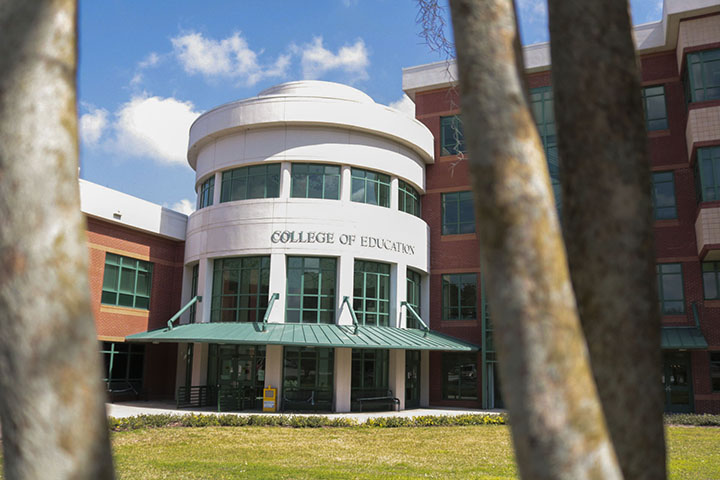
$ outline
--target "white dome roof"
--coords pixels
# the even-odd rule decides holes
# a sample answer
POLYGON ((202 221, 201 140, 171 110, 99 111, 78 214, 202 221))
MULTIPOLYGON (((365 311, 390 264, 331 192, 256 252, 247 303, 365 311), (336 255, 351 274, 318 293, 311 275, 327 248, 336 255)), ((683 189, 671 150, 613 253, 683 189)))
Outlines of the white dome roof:
POLYGON ((363 92, 355 88, 342 84, 331 82, 310 80, 302 81, 289 82, 271 87, 259 93, 257 97, 278 96, 288 96, 307 97, 330 98, 351 101, 360 103, 371 104, 375 103, 372 98, 363 92))

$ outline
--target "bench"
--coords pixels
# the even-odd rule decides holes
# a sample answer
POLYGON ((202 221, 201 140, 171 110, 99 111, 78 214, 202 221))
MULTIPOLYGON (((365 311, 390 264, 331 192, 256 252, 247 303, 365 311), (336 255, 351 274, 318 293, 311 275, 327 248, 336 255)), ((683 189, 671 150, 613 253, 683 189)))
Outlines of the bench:
POLYGON ((315 411, 326 410, 331 410, 332 406, 332 391, 320 391, 305 389, 285 389, 283 392, 283 410, 311 410, 315 411))
POLYGON ((130 382, 126 381, 110 381, 106 382, 107 392, 111 402, 114 402, 116 396, 123 396, 123 394, 133 395, 136 400, 140 398, 140 393, 136 387, 130 382))
POLYGON ((368 404, 386 405, 394 410, 399 410, 400 400, 393 396, 392 390, 363 390, 358 392, 358 396, 355 400, 359 403, 359 408, 362 413, 364 407, 368 404))

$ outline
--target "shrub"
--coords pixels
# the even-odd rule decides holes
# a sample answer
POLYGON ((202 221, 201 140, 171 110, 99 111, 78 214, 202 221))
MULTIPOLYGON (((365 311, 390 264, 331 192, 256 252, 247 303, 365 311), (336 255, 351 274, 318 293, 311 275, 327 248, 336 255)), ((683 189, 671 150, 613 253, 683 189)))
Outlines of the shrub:
POLYGON ((720 426, 720 415, 704 414, 665 414, 665 424, 670 425, 706 426, 720 426))

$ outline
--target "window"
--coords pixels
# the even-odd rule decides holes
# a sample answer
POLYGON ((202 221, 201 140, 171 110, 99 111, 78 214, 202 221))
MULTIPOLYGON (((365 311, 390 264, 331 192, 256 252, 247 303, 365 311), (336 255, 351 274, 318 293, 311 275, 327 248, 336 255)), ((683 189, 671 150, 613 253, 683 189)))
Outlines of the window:
POLYGON ((356 313, 359 324, 364 325, 370 325, 389 326, 390 274, 390 265, 360 260, 354 260, 354 277, 353 308, 356 313))
POLYGON ((389 356, 388 350, 374 349, 352 349, 352 356, 351 379, 351 393, 352 409, 355 410, 360 404, 355 404, 356 398, 361 398, 366 394, 363 392, 374 392, 388 390, 388 378, 389 356))
POLYGON ((474 272, 469 274, 451 274, 442 276, 442 320, 452 320, 477 319, 477 276, 474 272))
POLYGON ((704 297, 705 299, 712 300, 720 299, 720 262, 702 262, 704 297))
POLYGON ((442 194, 442 235, 460 234, 471 233, 475 232, 475 225, 473 199, 473 195, 471 191, 462 191, 442 194))
POLYGON ((209 206, 213 205, 214 189, 215 178, 214 175, 202 183, 198 197, 197 208, 200 209, 209 206))
POLYGON ((534 88, 530 90, 530 98, 531 108, 546 155, 554 195, 557 207, 560 208, 561 200, 560 171, 557 144, 556 130, 554 118, 553 92, 551 86, 534 88))
POLYGON ((709 201, 720 200, 720 147, 697 148, 696 177, 699 184, 699 196, 701 201, 709 201))
POLYGON ((448 400, 478 400, 477 377, 477 354, 473 353, 443 353, 442 368, 443 366, 443 399, 448 400))
MULTIPOLYGON (((198 287, 199 269, 199 264, 195 264, 192 269, 191 286, 191 299, 197 296, 198 287)), ((197 302, 190 307, 189 323, 195 323, 197 307, 197 302)))
POLYGON ((122 385, 129 383, 137 390, 142 389, 143 377, 144 355, 145 349, 144 345, 124 343, 102 342, 101 347, 101 352, 104 362, 104 376, 103 381, 108 383, 113 382, 118 382, 122 385))
POLYGON ((279 197, 280 163, 273 163, 239 168, 223 172, 222 176, 221 193, 221 202, 262 198, 275 198, 279 197))
POLYGON ((460 116, 456 115, 455 116, 441 117, 440 121, 441 139, 441 156, 451 155, 455 155, 466 152, 464 138, 463 123, 460 116))
POLYGON ((398 209, 403 212, 411 214, 420 217, 420 197, 418 192, 411 186, 407 183, 399 179, 398 184, 398 209))
POLYGON ((720 49, 690 53, 687 56, 687 65, 685 81, 689 102, 695 102, 720 99, 720 49))
POLYGON ((646 129, 649 131, 668 129, 668 122, 665 97, 664 86, 659 86, 645 87, 641 89, 646 125, 646 129))
POLYGON ((386 207, 390 206, 390 176, 375 172, 354 168, 351 170, 352 186, 351 200, 354 202, 364 203, 386 207))
MULTIPOLYGON (((407 290, 406 294, 408 303, 418 315, 421 315, 421 275, 418 273, 408 268, 406 274, 407 290)), ((406 314, 406 324, 407 328, 420 328, 419 322, 417 320, 412 314, 406 314)))
POLYGON ((661 314, 666 315, 683 314, 685 311, 683 287, 682 268, 681 264, 677 263, 669 263, 667 264, 657 264, 656 267, 661 314))
POLYGON ((316 323, 331 324, 335 323, 335 316, 336 262, 336 258, 298 257, 288 257, 287 264, 287 288, 286 323, 316 323))
POLYGON ((720 352, 710 352, 710 371, 712 387, 712 392, 720 392, 720 352))
POLYGON ((673 219, 677 218, 677 214, 674 183, 674 176, 673 172, 652 172, 652 201, 655 220, 668 219, 673 219))
POLYGON ((270 265, 270 257, 265 255, 260 257, 246 257, 215 259, 214 264, 212 300, 211 309, 211 322, 258 322, 262 321, 268 305, 270 265))
POLYGON ((104 274, 101 300, 102 304, 143 309, 149 309, 149 302, 151 289, 152 263, 110 253, 106 253, 104 274))
POLYGON ((331 165, 307 164, 292 164, 292 178, 291 197, 296 198, 307 198, 330 199, 338 200, 340 192, 340 167, 331 165))

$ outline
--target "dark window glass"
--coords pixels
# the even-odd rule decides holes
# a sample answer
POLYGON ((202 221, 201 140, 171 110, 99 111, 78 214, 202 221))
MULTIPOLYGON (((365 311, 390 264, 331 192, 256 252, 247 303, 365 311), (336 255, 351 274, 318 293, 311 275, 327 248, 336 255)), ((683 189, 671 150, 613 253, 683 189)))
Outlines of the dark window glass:
POLYGON ((720 352, 710 352, 710 369, 712 388, 713 392, 720 392, 720 352))
POLYGON ((359 406, 354 404, 357 398, 361 398, 371 392, 383 391, 388 390, 388 376, 389 360, 388 350, 372 349, 352 349, 351 397, 353 404, 353 410, 359 406))
POLYGON ((546 155, 551 182, 555 199, 556 205, 560 210, 561 200, 560 175, 560 166, 558 154, 556 130, 554 118, 553 92, 551 86, 534 88, 530 90, 530 98, 531 108, 546 155))
MULTIPOLYGON (((418 273, 408 268, 407 271, 407 302, 419 316, 421 313, 421 275, 418 273)), ((407 328, 420 328, 419 322, 417 320, 410 312, 406 316, 406 324, 407 328)))
POLYGON ((657 264, 656 267, 660 307, 662 314, 666 315, 683 314, 685 311, 685 307, 683 287, 682 266, 678 263, 670 263, 666 264, 657 264))
POLYGON ((420 217, 420 198, 419 193, 411 186, 402 180, 398 180, 398 210, 420 217))
POLYGON ((336 258, 302 257, 288 257, 287 268, 286 323, 317 323, 334 324, 335 320, 336 258))
POLYGON ((469 191, 446 193, 442 194, 442 234, 445 235, 471 233, 475 232, 475 225, 473 199, 473 194, 469 191))
POLYGON ((720 147, 705 147, 697 149, 697 155, 696 174, 699 178, 700 193, 699 196, 701 201, 711 201, 720 200, 720 147))
POLYGON ((121 389, 128 383, 138 390, 142 388, 145 346, 124 343, 106 342, 101 342, 101 353, 104 363, 103 381, 108 382, 119 383, 116 388, 121 389))
POLYGON ((222 176, 221 193, 221 203, 231 201, 260 198, 279 198, 280 163, 274 163, 238 168, 223 172, 222 176))
POLYGON ((720 299, 720 275, 720 262, 702 262, 703 281, 704 293, 704 298, 710 300, 715 300, 720 299))
POLYGON ((270 256, 261 257, 243 257, 220 259, 214 261, 212 303, 211 308, 211 322, 258 322, 262 321, 268 305, 269 293, 270 256))
POLYGON ((652 175, 652 200, 655 219, 673 219, 677 218, 677 214, 673 172, 654 172, 652 175))
POLYGON ((463 123, 460 116, 456 115, 455 116, 441 117, 440 121, 441 135, 441 156, 462 154, 466 151, 464 138, 463 123))
POLYGON ((390 207, 390 178, 388 175, 366 170, 352 168, 351 173, 351 200, 354 202, 364 203, 386 207, 390 207))
POLYGON ((720 99, 720 49, 690 53, 687 55, 686 86, 686 91, 689 95, 689 101, 694 102, 720 99))
POLYGON ((198 201, 197 208, 200 209, 209 206, 213 205, 214 187, 215 179, 214 174, 204 182, 201 186, 200 191, 198 195, 198 201))
POLYGON ((144 309, 149 309, 149 301, 152 283, 152 264, 148 262, 118 255, 106 253, 106 259, 101 298, 101 303, 105 304, 144 309))
MULTIPOLYGON (((191 292, 191 298, 194 298, 198 293, 199 264, 195 264, 192 269, 191 292)), ((191 306, 190 310, 189 323, 195 323, 197 307, 197 302, 191 306)))
POLYGON ((655 86, 642 88, 642 97, 646 123, 646 127, 648 131, 668 129, 668 122, 665 97, 664 86, 655 86))
POLYGON ((474 272, 469 274, 451 274, 442 276, 442 316, 443 320, 452 320, 477 319, 477 276, 474 272))
POLYGON ((312 164, 292 164, 292 178, 291 197, 298 198, 339 199, 341 171, 339 166, 332 165, 312 164))
POLYGON ((386 264, 359 260, 354 261, 354 285, 353 308, 361 325, 370 325, 389 326, 390 286, 390 266, 386 264))
POLYGON ((284 347, 284 354, 283 391, 284 403, 283 408, 290 410, 301 410, 305 409, 320 410, 331 410, 333 395, 333 381, 334 349, 328 348, 284 347))
POLYGON ((443 399, 448 400, 478 400, 477 377, 477 354, 473 353, 443 353, 442 368, 443 366, 443 399))

